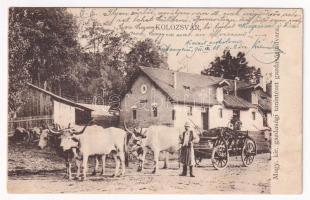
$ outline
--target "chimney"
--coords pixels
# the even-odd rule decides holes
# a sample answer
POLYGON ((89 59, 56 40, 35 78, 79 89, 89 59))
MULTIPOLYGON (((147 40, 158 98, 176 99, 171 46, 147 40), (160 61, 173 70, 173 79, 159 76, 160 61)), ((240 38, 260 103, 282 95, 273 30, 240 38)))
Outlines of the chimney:
POLYGON ((237 96, 237 81, 240 79, 237 77, 235 77, 234 82, 234 95, 237 96))
POLYGON ((263 91, 266 91, 266 84, 264 78, 264 76, 260 76, 259 80, 259 84, 263 89, 263 91))
POLYGON ((266 92, 271 98, 272 94, 272 82, 270 82, 266 84, 266 92))
POLYGON ((177 85, 177 72, 172 72, 173 78, 173 88, 176 89, 177 85))
POLYGON ((255 91, 252 91, 251 94, 251 103, 255 105, 258 105, 258 99, 257 95, 255 91))

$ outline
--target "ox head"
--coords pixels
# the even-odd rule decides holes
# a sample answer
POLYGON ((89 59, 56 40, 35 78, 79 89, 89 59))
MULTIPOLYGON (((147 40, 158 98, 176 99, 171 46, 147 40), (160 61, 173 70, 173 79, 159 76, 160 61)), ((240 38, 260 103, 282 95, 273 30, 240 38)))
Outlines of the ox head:
POLYGON ((147 135, 147 129, 139 128, 134 128, 132 131, 128 129, 125 122, 124 121, 124 126, 126 133, 127 131, 127 136, 128 140, 127 141, 128 145, 130 148, 130 153, 132 154, 137 153, 139 156, 139 153, 144 145, 144 140, 146 139, 147 135))
MULTIPOLYGON (((48 126, 46 124, 47 129, 43 129, 41 133, 40 134, 38 146, 42 149, 44 149, 48 144, 50 142, 56 147, 58 147, 60 143, 62 138, 67 135, 70 134, 74 133, 75 130, 71 128, 70 127, 70 123, 68 127, 69 128, 60 129, 59 125, 57 126, 56 124, 55 127, 57 129, 52 129, 48 126)), ((77 133, 78 135, 78 132, 77 133)))
POLYGON ((41 134, 40 134, 38 146, 42 149, 43 149, 47 146, 49 134, 49 130, 47 129, 43 129, 45 130, 42 130, 41 134))
POLYGON ((46 125, 47 128, 42 130, 39 136, 39 141, 38 146, 42 149, 43 149, 47 146, 49 138, 53 137, 57 137, 61 135, 60 134, 59 126, 55 125, 55 129, 56 128, 59 130, 53 130, 49 128, 50 127, 46 125))
POLYGON ((79 141, 77 137, 76 136, 75 130, 69 129, 67 130, 65 130, 60 137, 60 146, 64 152, 65 151, 70 150, 70 149, 79 147, 79 141))
POLYGON ((80 131, 75 130, 77 129, 72 128, 68 128, 62 131, 62 133, 60 137, 60 147, 61 147, 63 151, 65 151, 69 150, 73 148, 78 148, 80 144, 78 135, 82 134, 85 130, 88 125, 87 125, 80 131))
POLYGON ((127 127, 126 122, 124 122, 124 128, 127 133, 128 137, 130 142, 134 142, 137 143, 135 142, 142 140, 140 139, 145 138, 145 136, 142 137, 142 128, 134 128, 133 130, 129 130, 127 127))

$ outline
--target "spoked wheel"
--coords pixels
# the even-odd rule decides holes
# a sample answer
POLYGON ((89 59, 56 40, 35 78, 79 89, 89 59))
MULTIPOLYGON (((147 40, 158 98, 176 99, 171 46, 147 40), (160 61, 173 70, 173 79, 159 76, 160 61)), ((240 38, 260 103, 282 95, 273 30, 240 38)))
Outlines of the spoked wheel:
POLYGON ((222 139, 218 144, 214 146, 212 153, 212 155, 211 160, 214 167, 219 170, 225 169, 227 167, 229 159, 229 156, 228 149, 226 144, 222 139))
POLYGON ((250 139, 246 139, 243 146, 241 154, 241 158, 244 166, 246 167, 252 164, 256 155, 256 145, 254 141, 250 139))

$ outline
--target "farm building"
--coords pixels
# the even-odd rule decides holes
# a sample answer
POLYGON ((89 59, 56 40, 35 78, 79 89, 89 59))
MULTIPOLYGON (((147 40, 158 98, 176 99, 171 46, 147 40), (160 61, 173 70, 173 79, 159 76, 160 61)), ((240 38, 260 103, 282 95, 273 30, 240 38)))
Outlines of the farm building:
POLYGON ((91 116, 95 124, 99 125, 103 127, 109 127, 114 126, 112 127, 117 127, 119 123, 119 115, 116 111, 111 109, 111 106, 105 105, 87 104, 79 104, 82 105, 93 110, 91 114, 91 116))
MULTIPOLYGON (((259 107, 258 103, 253 102, 259 92, 255 89, 239 91, 238 87, 243 87, 250 86, 250 84, 240 81, 227 80, 222 78, 174 71, 163 69, 141 67, 140 74, 133 83, 130 89, 121 101, 120 120, 120 124, 125 121, 129 123, 138 124, 144 128, 152 124, 160 124, 178 127, 182 127, 189 119, 199 127, 205 130, 222 126, 227 127, 234 114, 242 121, 242 130, 256 131, 264 127, 264 117, 259 107), (241 95, 254 97, 252 99, 246 99, 241 95)), ((263 102, 269 106, 270 102, 263 102)))
POLYGON ((18 111, 14 120, 9 123, 9 132, 15 129, 17 126, 25 128, 31 128, 34 126, 40 126, 46 123, 50 124, 52 123, 56 123, 63 127, 67 127, 69 123, 73 125, 77 124, 78 125, 84 124, 91 120, 91 115, 92 109, 74 102, 70 100, 66 99, 51 92, 41 88, 29 83, 27 83, 29 90, 29 100, 18 111))
MULTIPOLYGON (((237 95, 240 97, 257 106, 258 110, 263 117, 263 125, 266 126, 270 126, 272 118, 271 113, 271 98, 266 91, 265 85, 259 84, 252 84, 248 85, 243 85, 242 87, 238 87, 237 95)), ((231 92, 234 89, 230 88, 231 92)))

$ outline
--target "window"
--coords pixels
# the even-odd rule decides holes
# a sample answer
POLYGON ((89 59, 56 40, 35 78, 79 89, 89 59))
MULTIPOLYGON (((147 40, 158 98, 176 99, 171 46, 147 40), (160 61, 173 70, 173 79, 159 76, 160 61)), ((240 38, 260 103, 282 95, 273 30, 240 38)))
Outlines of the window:
POLYGON ((134 121, 137 117, 137 110, 135 109, 132 110, 133 117, 134 121))
POLYGON ((192 109, 193 111, 192 106, 189 106, 188 109, 187 115, 190 116, 192 116, 192 109))
POLYGON ((190 86, 183 85, 183 88, 186 90, 190 90, 190 86))
POLYGON ((175 120, 176 118, 176 113, 174 109, 172 111, 172 120, 175 120))
POLYGON ((147 85, 143 84, 141 86, 141 92, 142 94, 146 94, 147 90, 147 85))
POLYGON ((222 118, 223 118, 223 109, 221 107, 219 110, 219 117, 222 118))
POLYGON ((158 113, 157 110, 157 106, 152 106, 153 116, 153 117, 157 117, 158 113))
POLYGON ((255 120, 256 120, 256 112, 252 112, 252 119, 255 120))

